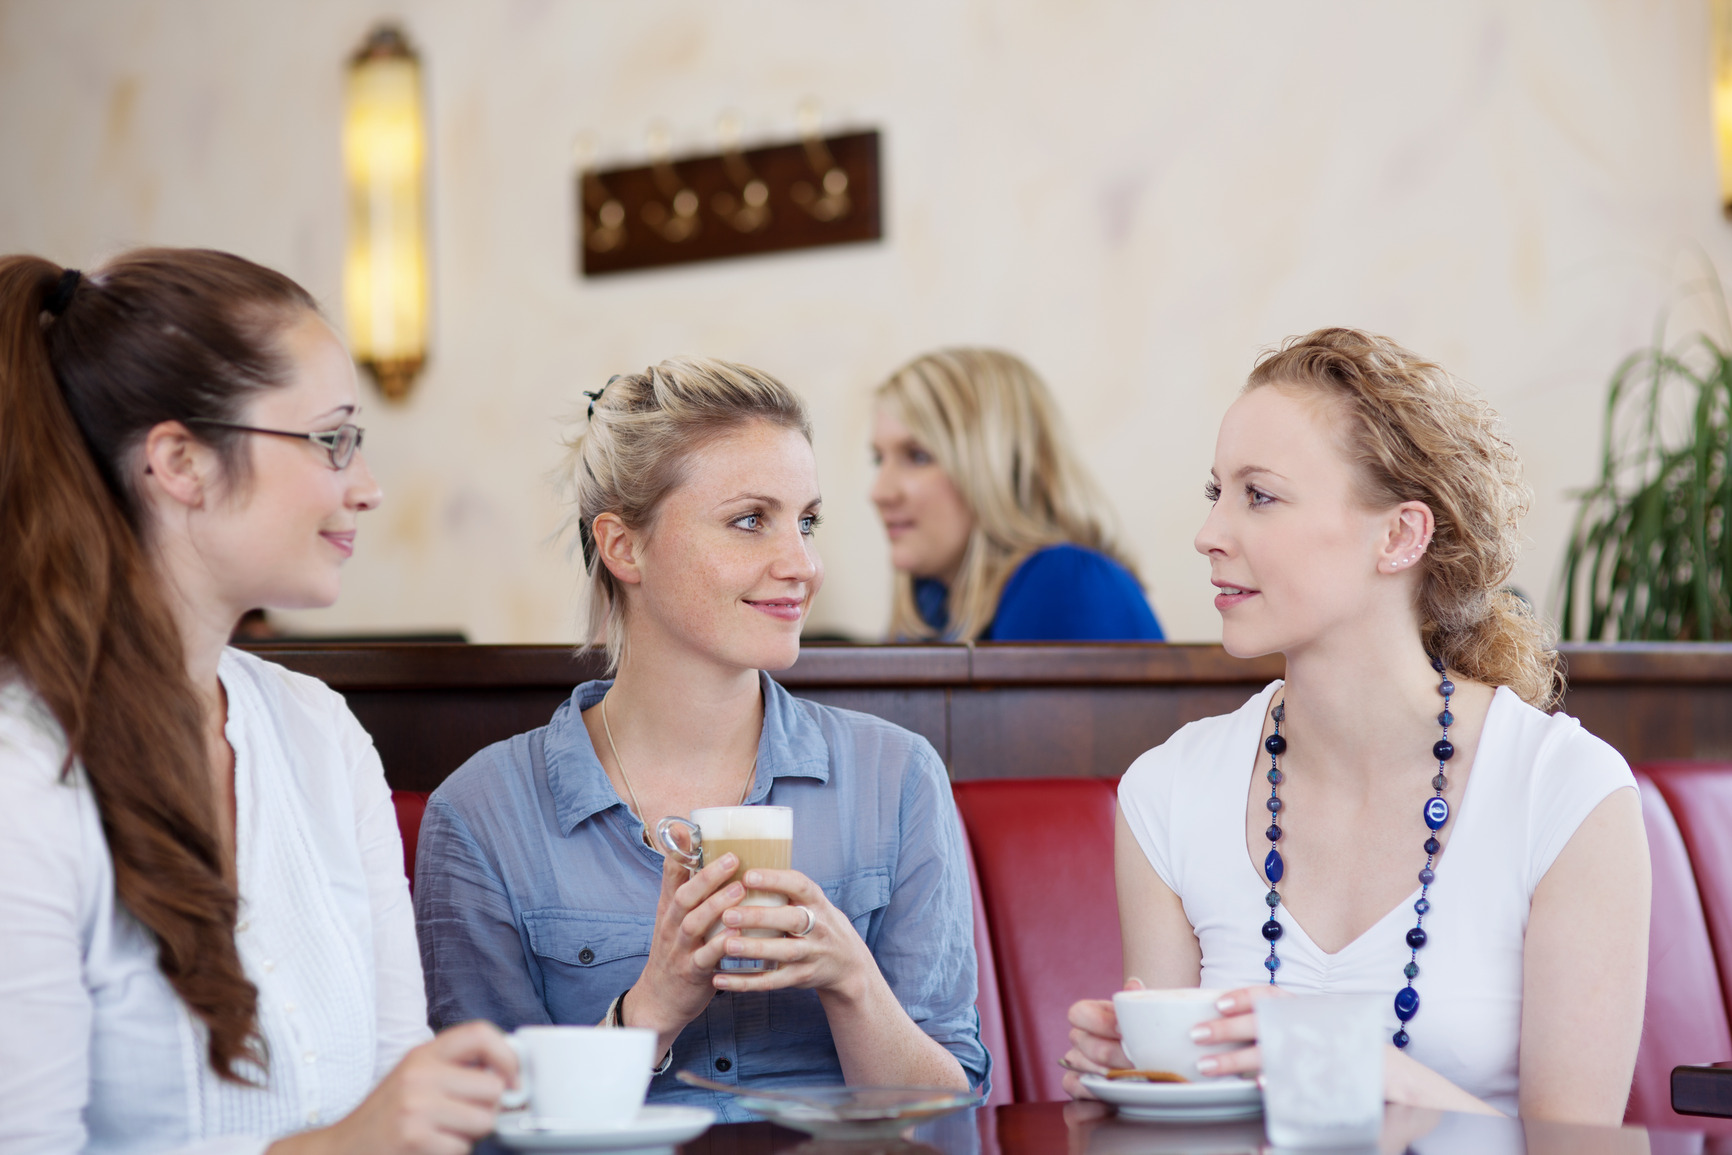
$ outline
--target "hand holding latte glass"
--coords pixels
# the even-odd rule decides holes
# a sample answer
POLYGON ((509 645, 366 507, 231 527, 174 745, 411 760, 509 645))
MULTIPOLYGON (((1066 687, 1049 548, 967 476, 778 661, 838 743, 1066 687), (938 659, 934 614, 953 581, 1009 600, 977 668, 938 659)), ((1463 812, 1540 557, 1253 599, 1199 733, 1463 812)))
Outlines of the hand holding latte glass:
POLYGON ((690 820, 670 816, 657 823, 657 837, 672 862, 694 872, 693 879, 706 878, 726 860, 735 862, 722 893, 726 897, 718 918, 705 931, 707 959, 712 945, 721 947, 710 980, 714 989, 745 992, 789 988, 837 990, 858 980, 872 962, 869 950, 846 918, 811 879, 790 867, 792 856, 792 813, 790 808, 759 805, 695 809, 690 820), (686 845, 676 840, 677 831, 685 832, 686 845))

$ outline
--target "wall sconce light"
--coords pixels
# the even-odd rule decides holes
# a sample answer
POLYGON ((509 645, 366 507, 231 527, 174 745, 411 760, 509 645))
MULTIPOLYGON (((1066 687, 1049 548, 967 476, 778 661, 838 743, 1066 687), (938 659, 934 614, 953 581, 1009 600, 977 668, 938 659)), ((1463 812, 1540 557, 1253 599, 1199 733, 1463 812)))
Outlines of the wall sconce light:
POLYGON ((343 129, 343 149, 349 205, 349 229, 344 270, 346 315, 353 356, 374 375, 387 399, 403 399, 426 359, 429 291, 425 201, 426 137, 419 62, 399 28, 384 24, 374 30, 349 64, 343 129))
POLYGON ((1718 148, 1722 207, 1732 217, 1732 0, 1714 0, 1711 6, 1713 54, 1713 112, 1718 148))

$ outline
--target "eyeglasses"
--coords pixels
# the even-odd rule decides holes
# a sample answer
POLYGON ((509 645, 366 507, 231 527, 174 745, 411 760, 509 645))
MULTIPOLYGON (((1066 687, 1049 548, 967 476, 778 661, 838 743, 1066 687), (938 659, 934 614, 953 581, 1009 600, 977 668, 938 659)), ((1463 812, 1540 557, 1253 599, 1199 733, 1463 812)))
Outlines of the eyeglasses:
POLYGON ((309 441, 325 449, 332 469, 341 471, 348 466, 362 443, 364 431, 354 424, 346 423, 333 430, 313 432, 296 432, 262 428, 214 419, 190 418, 182 420, 184 424, 214 426, 248 432, 309 441))

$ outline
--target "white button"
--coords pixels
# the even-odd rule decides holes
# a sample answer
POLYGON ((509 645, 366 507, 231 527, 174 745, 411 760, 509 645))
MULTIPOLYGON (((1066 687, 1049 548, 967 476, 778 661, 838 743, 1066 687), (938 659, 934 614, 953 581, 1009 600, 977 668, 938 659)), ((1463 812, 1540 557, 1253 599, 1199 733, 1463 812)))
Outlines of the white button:
POLYGON ((244 933, 250 928, 250 920, 244 919, 237 923, 236 928, 236 933, 244 933))
POLYGON ((284 1009, 285 1013, 292 1014, 296 1012, 298 1006, 293 1002, 291 1001, 284 1004, 284 1009))
POLYGON ((319 1122, 319 1114, 317 1110, 309 1110, 306 1115, 306 1120, 309 1124, 313 1124, 319 1122))
POLYGON ((308 1050, 303 1056, 304 1062, 311 1064, 315 1062, 317 1057, 314 1051, 308 1050))
POLYGON ((266 973, 270 973, 274 971, 275 967, 274 961, 267 959, 262 961, 261 966, 266 973))

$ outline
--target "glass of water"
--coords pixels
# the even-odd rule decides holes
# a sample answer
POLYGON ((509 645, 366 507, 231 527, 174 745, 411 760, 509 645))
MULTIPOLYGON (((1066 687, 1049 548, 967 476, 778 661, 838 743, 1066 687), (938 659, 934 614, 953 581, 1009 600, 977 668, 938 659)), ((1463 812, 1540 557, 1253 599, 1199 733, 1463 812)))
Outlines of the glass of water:
POLYGON ((1269 1142, 1278 1147, 1295 1148, 1376 1146, 1381 1129, 1384 1101, 1384 1000, 1374 995, 1309 995, 1262 999, 1256 1005, 1258 1040, 1263 1063, 1265 1126, 1269 1142))

